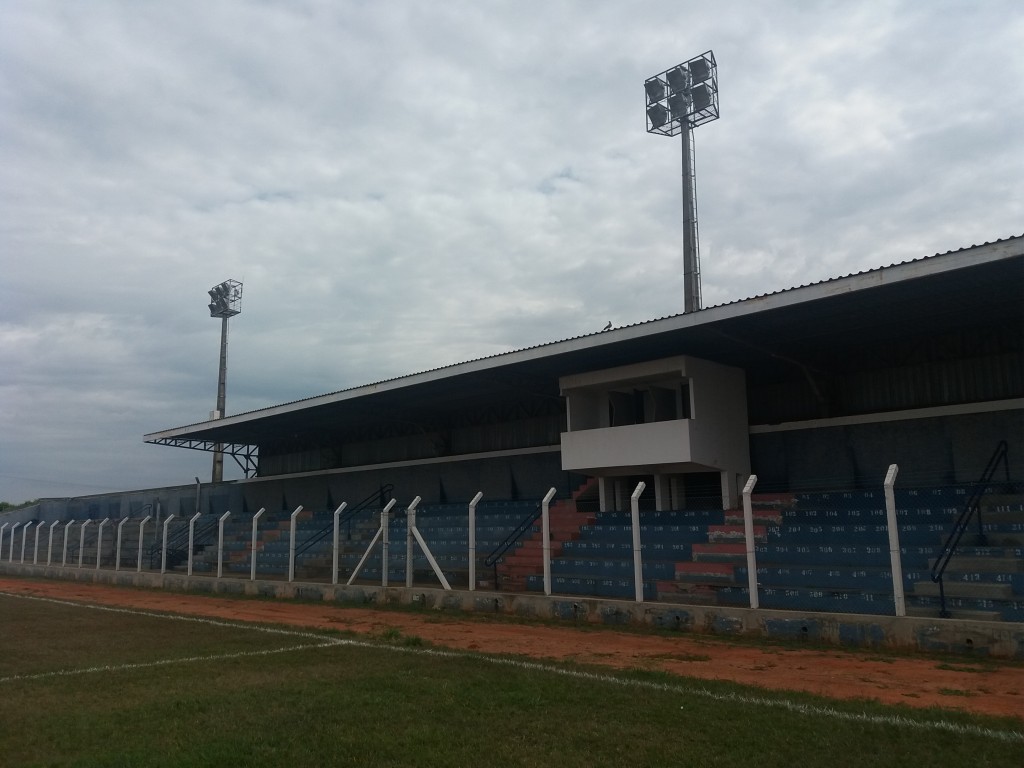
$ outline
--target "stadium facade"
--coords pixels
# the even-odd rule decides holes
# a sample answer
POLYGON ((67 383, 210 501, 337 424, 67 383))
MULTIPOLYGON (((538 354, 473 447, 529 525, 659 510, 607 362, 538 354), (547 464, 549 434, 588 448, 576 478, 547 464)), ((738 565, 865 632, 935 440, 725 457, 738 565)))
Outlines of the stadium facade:
POLYGON ((394 485, 396 495, 438 502, 468 499, 481 490, 487 498, 539 497, 551 486, 565 493, 587 477, 598 478, 602 509, 622 508, 637 479, 647 481, 646 507, 677 510, 697 498, 732 508, 744 480, 753 471, 760 491, 877 487, 890 464, 900 465, 902 482, 914 485, 969 483, 977 479, 997 444, 1006 441, 1019 473, 1024 440, 1024 237, 1016 237, 714 307, 556 342, 144 436, 146 442, 212 451, 219 443, 247 469, 248 479, 240 481, 249 507, 277 505, 280 496, 361 498, 384 484, 394 485))
MULTIPOLYGON (((906 589, 914 613, 976 622, 942 636, 945 649, 980 647, 978 623, 1018 626, 1016 634, 989 629, 984 647, 1024 655, 1024 235, 689 312, 145 435, 146 443, 229 454, 246 472, 242 480, 45 501, 3 516, 8 539, 0 538, 0 572, 29 572, 68 578, 71 563, 132 565, 134 548, 142 572, 144 546, 156 586, 185 560, 167 562, 170 517, 189 543, 188 570, 203 565, 192 523, 206 517, 206 573, 224 556, 235 575, 274 579, 309 574, 337 599, 378 599, 378 593, 331 591, 332 578, 314 570, 316 547, 326 546, 332 510, 343 500, 368 514, 330 570, 353 578, 374 517, 386 500, 421 500, 426 539, 457 587, 554 592, 543 616, 632 616, 631 609, 586 602, 638 598, 660 603, 639 619, 722 631, 825 626, 809 615, 870 614, 865 623, 832 632, 841 641, 884 643, 891 630, 869 622, 894 612, 894 597, 906 589), (557 559, 541 583, 538 527, 507 521, 553 489, 563 506, 548 541, 557 559), (929 581, 955 520, 973 503, 978 532, 963 539, 943 597, 929 581), (893 464, 899 466, 901 566, 891 563, 881 483, 893 464), (731 515, 751 474, 757 476, 756 578, 743 556, 744 520, 731 515), (493 504, 487 526, 494 539, 467 554, 466 505, 478 494, 493 504), (631 494, 642 480, 643 574, 636 580, 629 541, 631 494), (208 556, 212 533, 231 511, 236 529, 208 556), (465 568, 487 554, 500 565, 478 581, 465 568), (761 612, 736 613, 751 601, 757 586, 761 612), (778 619, 770 611, 801 610, 800 618, 778 619), (254 514, 268 510, 258 541, 254 514), (305 558, 306 570, 297 570, 296 550, 305 558)), ((912 624, 900 644, 933 647, 934 624, 912 624)), ((396 564, 378 555, 374 579, 402 569, 412 581, 413 559, 396 564)), ((418 585, 438 583, 417 555, 418 585)), ((411 552, 413 524, 397 508, 391 524, 405 525, 411 552)), ((213 590, 240 590, 239 580, 217 579, 213 590)), ((256 588, 259 594, 280 594, 273 581, 256 588)), ((404 601, 428 594, 406 590, 404 601)))

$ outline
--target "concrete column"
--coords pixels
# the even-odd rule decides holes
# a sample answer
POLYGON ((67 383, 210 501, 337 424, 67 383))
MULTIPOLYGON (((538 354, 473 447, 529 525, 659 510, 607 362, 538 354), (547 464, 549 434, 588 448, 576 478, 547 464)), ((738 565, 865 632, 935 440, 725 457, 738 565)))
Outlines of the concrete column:
POLYGON ((671 495, 671 491, 669 479, 666 475, 654 474, 655 508, 658 511, 663 511, 673 509, 671 495))
POLYGON ((685 499, 684 484, 680 475, 674 475, 669 479, 672 510, 680 510, 685 508, 685 499))
POLYGON ((610 496, 611 496, 609 485, 610 481, 608 477, 598 477, 599 505, 600 511, 605 512, 609 511, 610 496))
POLYGON ((621 478, 616 478, 613 480, 614 488, 614 508, 617 512, 626 509, 625 483, 621 478))
POLYGON ((722 502, 724 511, 738 508, 738 500, 736 484, 734 474, 730 471, 724 470, 720 472, 722 502))

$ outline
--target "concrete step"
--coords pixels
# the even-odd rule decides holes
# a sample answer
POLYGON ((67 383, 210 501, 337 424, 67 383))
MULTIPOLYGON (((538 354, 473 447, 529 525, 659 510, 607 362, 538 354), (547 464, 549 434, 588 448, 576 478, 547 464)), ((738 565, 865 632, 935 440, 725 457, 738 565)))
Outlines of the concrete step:
POLYGON ((1024 531, 1020 532, 1012 531, 988 531, 986 534, 986 545, 998 547, 1017 547, 1024 546, 1024 531))
MULTIPOLYGON (((777 510, 752 508, 752 517, 755 524, 779 526, 783 523, 783 515, 777 510)), ((725 512, 725 523, 733 525, 744 525, 744 515, 743 510, 730 510, 725 512)))
MULTIPOLYGON (((944 591, 947 597, 960 597, 1009 600, 1013 599, 1012 585, 989 582, 968 582, 944 580, 944 591)), ((929 581, 914 583, 913 595, 930 596, 939 596, 939 585, 934 582, 929 581)))
MULTIPOLYGON (((1024 572, 1024 559, 1011 557, 997 556, 990 557, 978 556, 966 556, 954 555, 947 567, 946 572, 951 574, 956 573, 976 572, 989 573, 1015 573, 1024 572)), ((934 568, 937 559, 929 559, 928 568, 934 568)), ((1002 552, 1002 548, 996 551, 1002 552)))
POLYGON ((707 587, 681 584, 667 581, 656 581, 657 599, 662 602, 685 604, 710 605, 716 604, 717 598, 715 590, 707 587))
MULTIPOLYGON (((708 541, 713 543, 720 542, 741 542, 745 541, 745 528, 743 524, 728 524, 724 525, 712 525, 708 526, 708 541)), ((763 543, 767 541, 767 530, 765 525, 754 525, 753 530, 755 541, 763 543)))
POLYGON ((503 563, 498 565, 498 573, 503 577, 512 577, 530 575, 541 572, 543 565, 541 561, 534 563, 521 563, 517 562, 513 563, 503 563))
POLYGON ((735 583, 735 567, 733 563, 711 562, 684 562, 675 564, 675 583, 735 583))
POLYGON ((762 494, 754 493, 751 497, 752 507, 756 509, 787 509, 796 505, 796 499, 794 494, 788 493, 762 494))
MULTIPOLYGON (((998 612, 992 611, 952 610, 949 618, 970 621, 1001 621, 1003 616, 998 612)), ((907 606, 905 614, 909 617, 917 617, 938 618, 938 611, 936 607, 907 606)))
POLYGON ((729 562, 733 563, 746 562, 746 549, 744 543, 709 543, 707 544, 694 544, 692 548, 693 558, 695 562, 729 562))

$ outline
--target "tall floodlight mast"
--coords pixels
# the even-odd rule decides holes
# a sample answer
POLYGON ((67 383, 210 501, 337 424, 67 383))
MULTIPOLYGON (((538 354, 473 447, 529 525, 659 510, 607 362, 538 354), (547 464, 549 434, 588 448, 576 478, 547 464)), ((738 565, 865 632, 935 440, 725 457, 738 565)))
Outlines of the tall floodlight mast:
MULTIPOLYGON (((240 305, 242 293, 242 283, 235 280, 227 280, 208 290, 211 300, 208 306, 211 316, 222 320, 221 331, 220 352, 216 409, 212 415, 213 419, 224 418, 226 405, 227 340, 228 336, 228 319, 240 313, 240 305)), ((217 442, 214 452, 212 472, 212 482, 221 482, 223 478, 223 444, 217 442)))
POLYGON ((717 67, 711 50, 646 80, 645 85, 647 124, 647 132, 670 136, 682 135, 683 232, 685 312, 701 310, 700 266, 695 187, 693 128, 719 118, 717 67))

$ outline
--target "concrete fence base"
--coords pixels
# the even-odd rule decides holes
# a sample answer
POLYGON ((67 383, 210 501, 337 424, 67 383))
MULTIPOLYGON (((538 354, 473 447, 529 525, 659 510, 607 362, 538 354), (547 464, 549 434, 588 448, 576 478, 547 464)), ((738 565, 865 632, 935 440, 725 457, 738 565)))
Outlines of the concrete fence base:
POLYGON ((571 596, 460 590, 449 591, 428 587, 390 587, 239 579, 165 573, 66 568, 0 561, 0 574, 5 575, 198 593, 333 602, 367 607, 393 605, 417 606, 428 610, 501 614, 528 619, 565 621, 569 623, 648 626, 668 630, 726 636, 738 636, 866 648, 883 648, 964 654, 986 657, 1024 659, 1024 623, 773 610, 631 601, 571 596))

